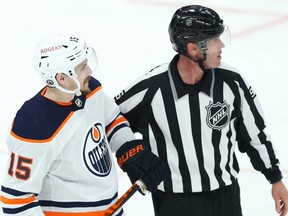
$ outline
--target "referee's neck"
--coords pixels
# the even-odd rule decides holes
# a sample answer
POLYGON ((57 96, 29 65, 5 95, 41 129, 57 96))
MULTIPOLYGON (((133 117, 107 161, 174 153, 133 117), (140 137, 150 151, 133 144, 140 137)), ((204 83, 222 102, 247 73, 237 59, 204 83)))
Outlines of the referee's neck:
POLYGON ((177 63, 177 68, 181 78, 182 79, 184 83, 188 84, 193 85, 199 82, 202 78, 204 74, 204 71, 200 68, 198 63, 194 62, 188 58, 182 55, 181 54, 177 63))

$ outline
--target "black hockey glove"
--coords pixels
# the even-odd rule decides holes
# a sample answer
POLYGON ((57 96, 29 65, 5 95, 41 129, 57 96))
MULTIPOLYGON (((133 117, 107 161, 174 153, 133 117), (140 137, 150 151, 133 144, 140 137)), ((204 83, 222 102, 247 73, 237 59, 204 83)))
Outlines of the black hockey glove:
POLYGON ((142 140, 133 140, 126 143, 119 148, 116 153, 117 160, 119 165, 123 171, 127 173, 132 183, 133 183, 139 179, 143 179, 142 180, 146 186, 148 191, 152 192, 156 191, 158 185, 163 181, 166 176, 167 170, 166 172, 166 167, 160 159, 154 154, 148 148, 143 142, 142 140))

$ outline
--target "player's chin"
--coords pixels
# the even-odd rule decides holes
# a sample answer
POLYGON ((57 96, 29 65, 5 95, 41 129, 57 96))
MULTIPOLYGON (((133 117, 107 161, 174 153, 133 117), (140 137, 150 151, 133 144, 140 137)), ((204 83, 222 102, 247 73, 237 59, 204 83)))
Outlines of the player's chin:
POLYGON ((89 83, 90 77, 89 77, 85 79, 83 83, 83 87, 88 88, 89 88, 89 83))
POLYGON ((91 90, 89 87, 89 82, 84 82, 82 86, 81 87, 81 92, 85 93, 89 93, 91 90))
POLYGON ((89 95, 87 94, 91 93, 91 89, 89 88, 81 88, 81 91, 83 95, 89 95))

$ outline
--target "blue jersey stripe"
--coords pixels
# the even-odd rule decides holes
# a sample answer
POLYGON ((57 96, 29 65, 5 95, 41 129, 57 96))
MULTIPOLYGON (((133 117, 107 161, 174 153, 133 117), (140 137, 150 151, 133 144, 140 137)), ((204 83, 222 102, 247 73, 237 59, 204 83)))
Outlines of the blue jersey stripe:
POLYGON ((97 207, 107 205, 109 204, 118 197, 118 193, 117 193, 111 198, 99 201, 91 202, 63 202, 48 200, 39 200, 39 202, 40 206, 47 207, 54 207, 67 208, 84 207, 97 207))
POLYGON ((39 206, 39 203, 37 202, 33 202, 31 203, 30 203, 24 206, 22 206, 18 208, 4 208, 4 207, 2 208, 3 212, 3 213, 8 214, 16 214, 24 211, 28 209, 35 208, 33 207, 39 206))

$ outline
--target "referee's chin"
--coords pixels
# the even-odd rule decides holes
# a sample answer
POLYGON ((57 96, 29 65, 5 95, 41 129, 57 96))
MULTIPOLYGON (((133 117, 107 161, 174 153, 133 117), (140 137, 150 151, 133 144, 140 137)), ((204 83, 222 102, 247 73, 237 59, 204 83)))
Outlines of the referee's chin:
POLYGON ((204 65, 205 69, 210 69, 217 68, 221 65, 221 61, 216 61, 212 63, 208 63, 204 62, 204 65))

